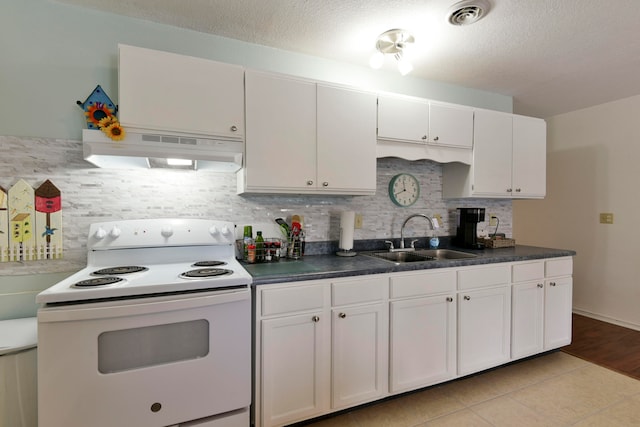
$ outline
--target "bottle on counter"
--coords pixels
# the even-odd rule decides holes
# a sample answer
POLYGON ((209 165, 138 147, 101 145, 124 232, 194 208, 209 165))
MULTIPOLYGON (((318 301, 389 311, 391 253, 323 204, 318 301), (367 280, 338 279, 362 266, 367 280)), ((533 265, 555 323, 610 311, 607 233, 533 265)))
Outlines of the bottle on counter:
POLYGON ((255 240, 256 254, 256 262, 264 262, 265 260, 265 250, 264 239, 262 235, 262 231, 257 231, 257 235, 255 240))
POLYGON ((243 254, 243 260, 248 261, 248 254, 249 244, 253 244, 252 227, 253 226, 247 225, 249 226, 244 226, 243 248, 244 253, 243 254))

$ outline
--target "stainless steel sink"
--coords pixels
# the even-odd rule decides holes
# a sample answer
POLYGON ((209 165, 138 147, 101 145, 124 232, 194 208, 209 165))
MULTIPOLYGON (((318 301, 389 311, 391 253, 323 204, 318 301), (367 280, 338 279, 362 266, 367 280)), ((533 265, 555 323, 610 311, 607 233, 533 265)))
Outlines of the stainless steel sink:
POLYGON ((453 259, 458 259, 473 258, 478 256, 471 253, 447 249, 419 249, 414 252, 417 255, 430 257, 438 260, 453 259))
POLYGON ((404 263, 423 262, 435 260, 448 260, 470 258, 476 257, 478 255, 459 251, 447 249, 419 249, 414 251, 402 251, 392 252, 386 251, 362 253, 362 255, 378 258, 397 263, 404 263))

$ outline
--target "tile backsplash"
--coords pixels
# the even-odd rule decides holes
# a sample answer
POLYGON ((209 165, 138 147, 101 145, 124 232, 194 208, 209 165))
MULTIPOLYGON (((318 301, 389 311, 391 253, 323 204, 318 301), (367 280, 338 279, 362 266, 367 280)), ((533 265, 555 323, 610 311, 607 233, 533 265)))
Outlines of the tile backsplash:
MULTIPOLYGON (((455 234, 455 208, 460 207, 483 207, 500 218, 499 231, 511 237, 512 221, 511 200, 473 199, 443 200, 442 195, 442 173, 440 164, 426 160, 412 162, 395 158, 378 159, 377 168, 377 191, 374 196, 236 195, 236 174, 205 171, 192 171, 159 169, 141 170, 127 170, 99 169, 82 159, 82 142, 71 140, 13 137, 0 136, 0 187, 8 188, 21 178, 35 186, 49 178, 62 192, 64 243, 64 260, 0 263, 1 275, 37 274, 76 270, 84 267, 86 260, 86 242, 89 225, 94 222, 118 219, 135 219, 173 217, 187 217, 210 218, 232 221, 238 225, 267 223, 271 224, 276 217, 289 217, 293 214, 303 215, 308 242, 338 240, 340 211, 352 210, 363 216, 363 226, 354 233, 354 239, 386 239, 399 236, 401 223, 412 213, 441 214, 445 225, 436 232, 440 236, 455 234), (418 202, 409 208, 396 207, 388 198, 387 189, 390 178, 398 172, 408 172, 417 177, 421 185, 421 193, 418 202)), ((415 220, 407 225, 407 236, 424 236, 431 232, 426 222, 415 220)), ((479 233, 493 232, 493 226, 490 230, 487 222, 479 224, 479 233)))

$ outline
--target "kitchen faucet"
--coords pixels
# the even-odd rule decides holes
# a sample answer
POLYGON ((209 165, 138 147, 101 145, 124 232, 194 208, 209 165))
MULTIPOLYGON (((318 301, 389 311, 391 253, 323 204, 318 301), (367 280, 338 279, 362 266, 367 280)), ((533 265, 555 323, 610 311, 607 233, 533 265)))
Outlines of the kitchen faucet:
MULTIPOLYGON (((400 249, 404 249, 405 248, 404 241, 404 229, 409 220, 416 217, 421 217, 425 219, 429 222, 430 225, 432 230, 435 230, 436 227, 435 227, 432 219, 426 215, 417 213, 419 214, 413 214, 406 218, 403 223, 401 227, 400 248, 400 249)), ((412 241, 411 247, 413 248, 413 243, 412 241)))

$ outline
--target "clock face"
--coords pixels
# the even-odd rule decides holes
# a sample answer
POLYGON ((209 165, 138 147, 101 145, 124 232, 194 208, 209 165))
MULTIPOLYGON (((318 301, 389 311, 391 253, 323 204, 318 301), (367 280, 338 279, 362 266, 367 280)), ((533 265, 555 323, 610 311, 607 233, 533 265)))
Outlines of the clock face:
POLYGON ((419 181, 413 176, 406 173, 396 175, 392 178, 389 184, 389 197, 397 206, 406 207, 413 205, 418 199, 420 192, 419 181))

